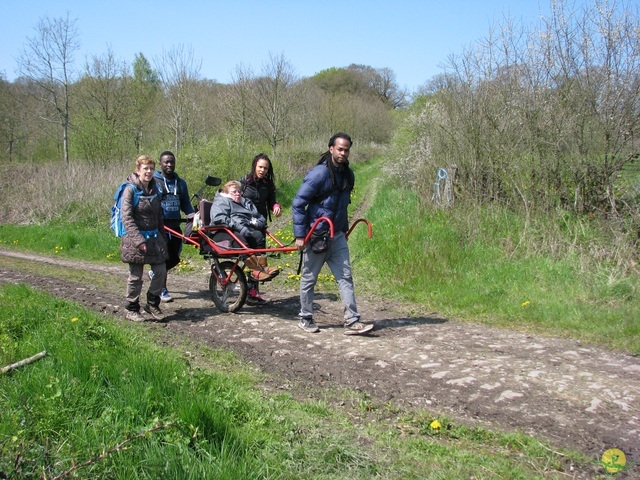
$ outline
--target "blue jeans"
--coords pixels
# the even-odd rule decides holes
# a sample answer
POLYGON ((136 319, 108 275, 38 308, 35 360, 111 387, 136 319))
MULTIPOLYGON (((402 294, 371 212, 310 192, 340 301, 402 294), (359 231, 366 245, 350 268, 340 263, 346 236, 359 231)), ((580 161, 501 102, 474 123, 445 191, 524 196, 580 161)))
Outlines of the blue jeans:
POLYGON ((314 289, 320 272, 324 264, 328 265, 336 280, 344 310, 344 322, 350 324, 360 319, 356 304, 348 244, 344 232, 339 232, 330 240, 328 250, 322 253, 314 253, 307 244, 303 253, 300 285, 300 310, 299 317, 304 318, 312 318, 313 312, 314 289))

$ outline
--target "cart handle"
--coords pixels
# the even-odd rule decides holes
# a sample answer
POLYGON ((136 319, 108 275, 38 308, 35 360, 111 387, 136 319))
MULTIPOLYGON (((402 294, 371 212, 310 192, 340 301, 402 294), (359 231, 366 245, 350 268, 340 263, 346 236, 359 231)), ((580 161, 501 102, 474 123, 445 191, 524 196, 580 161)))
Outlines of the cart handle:
POLYGON ((186 236, 170 228, 165 225, 164 228, 166 232, 171 233, 171 234, 183 239, 184 241, 192 244, 199 247, 200 243, 194 240, 188 236, 186 236))
POLYGON ((367 227, 367 230, 368 238, 372 238, 372 225, 367 219, 361 218, 355 221, 354 221, 347 233, 346 236, 347 240, 356 225, 360 223, 365 223, 367 227))
POLYGON ((304 244, 307 244, 319 223, 325 221, 328 223, 329 227, 330 238, 334 238, 334 228, 332 220, 325 216, 317 218, 309 230, 304 240, 304 244))

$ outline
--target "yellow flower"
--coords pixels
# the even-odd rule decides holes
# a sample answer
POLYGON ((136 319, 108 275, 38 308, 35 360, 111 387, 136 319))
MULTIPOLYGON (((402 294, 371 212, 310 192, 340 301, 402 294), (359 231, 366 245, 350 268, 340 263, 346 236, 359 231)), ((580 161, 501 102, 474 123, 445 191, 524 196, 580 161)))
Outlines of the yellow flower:
POLYGON ((77 322, 79 320, 78 317, 73 317, 71 320, 71 322, 77 322))
POLYGON ((436 430, 440 429, 442 425, 441 424, 437 419, 431 422, 430 427, 431 429, 436 430))
POLYGON ((528 301, 523 302, 521 305, 521 307, 525 308, 529 306, 531 302, 527 300, 528 301))

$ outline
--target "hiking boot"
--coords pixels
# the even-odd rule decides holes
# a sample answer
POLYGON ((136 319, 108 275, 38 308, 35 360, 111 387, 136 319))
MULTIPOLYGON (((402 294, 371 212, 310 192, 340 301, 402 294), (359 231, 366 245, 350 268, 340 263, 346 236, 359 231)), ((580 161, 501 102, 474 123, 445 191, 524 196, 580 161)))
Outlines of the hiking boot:
POLYGON ((280 272, 280 270, 274 267, 267 267, 267 270, 252 270, 251 275, 252 280, 259 282, 264 282, 269 281, 276 277, 280 272))
POLYGON ((280 272, 280 268, 278 267, 272 266, 268 266, 267 260, 267 256, 266 255, 262 255, 257 257, 258 259, 258 263, 264 272, 272 278, 276 277, 280 272))
POLYGON ((279 267, 269 267, 266 262, 266 257, 262 256, 258 257, 256 255, 252 255, 244 259, 244 265, 251 270, 251 278, 255 281, 267 281, 272 279, 280 273, 279 267))
POLYGON ((135 322, 143 322, 145 321, 145 317, 138 311, 136 311, 128 310, 125 316, 126 319, 135 322))
POLYGON ((301 317, 298 327, 308 333, 316 333, 320 331, 316 324, 314 323, 313 319, 309 318, 308 319, 302 318, 301 317))
POLYGON ((268 303, 267 302, 260 294, 257 290, 256 288, 250 288, 248 292, 246 300, 248 304, 260 305, 268 303))
POLYGON ((144 311, 149 314, 155 319, 158 320, 162 320, 164 319, 164 315, 160 308, 158 306, 154 306, 150 304, 148 304, 144 307, 144 311))
POLYGON ((165 287, 161 292, 160 296, 160 300, 163 302, 172 302, 173 300, 168 291, 165 287))
POLYGON ((365 333, 373 330, 374 326, 373 324, 364 324, 357 320, 349 324, 345 322, 344 326, 345 328, 344 335, 357 335, 365 333))

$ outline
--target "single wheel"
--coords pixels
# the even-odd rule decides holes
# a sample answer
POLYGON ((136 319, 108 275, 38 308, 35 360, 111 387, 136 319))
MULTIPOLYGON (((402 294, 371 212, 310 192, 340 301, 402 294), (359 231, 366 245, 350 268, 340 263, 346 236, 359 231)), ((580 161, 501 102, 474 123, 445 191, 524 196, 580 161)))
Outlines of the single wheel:
POLYGON ((246 277, 241 267, 230 261, 219 262, 219 273, 226 278, 221 281, 216 273, 216 265, 211 265, 212 272, 209 281, 209 288, 212 299, 218 309, 223 312, 236 312, 244 305, 247 295, 247 282, 246 277), (229 276, 233 270, 233 273, 229 276))

